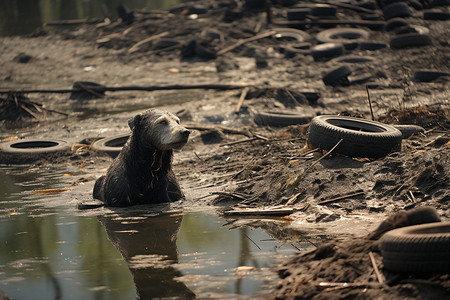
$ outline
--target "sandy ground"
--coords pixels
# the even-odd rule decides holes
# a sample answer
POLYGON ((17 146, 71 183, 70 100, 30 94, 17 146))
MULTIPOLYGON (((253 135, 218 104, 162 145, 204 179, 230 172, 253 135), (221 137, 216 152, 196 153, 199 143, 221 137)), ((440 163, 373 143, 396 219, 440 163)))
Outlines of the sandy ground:
MULTIPOLYGON (((128 132, 127 120, 140 111, 157 106, 179 114, 184 124, 194 130, 189 144, 174 156, 174 170, 186 194, 185 208, 190 210, 209 208, 222 210, 231 207, 260 208, 281 206, 295 210, 286 220, 291 228, 324 234, 347 242, 332 244, 339 249, 358 249, 349 238, 360 237, 361 253, 372 247, 380 263, 381 258, 374 242, 361 238, 375 229, 384 218, 398 211, 423 206, 434 206, 444 220, 449 220, 450 126, 448 78, 443 77, 431 82, 418 82, 413 79, 414 70, 434 69, 449 73, 449 21, 424 21, 419 11, 406 20, 412 24, 426 26, 433 41, 432 45, 402 49, 346 50, 346 55, 371 57, 372 61, 350 65, 354 76, 372 74, 370 95, 376 120, 390 124, 417 124, 427 130, 403 140, 401 150, 379 159, 352 158, 333 154, 320 160, 325 151, 304 155, 307 138, 308 123, 279 128, 256 125, 253 117, 260 111, 291 111, 311 117, 322 114, 338 114, 370 118, 366 82, 334 87, 323 85, 323 73, 339 64, 335 59, 315 62, 311 55, 299 53, 288 58, 283 51, 291 42, 277 40, 270 37, 247 43, 225 54, 209 59, 188 51, 192 40, 216 53, 237 42, 279 26, 265 24, 265 12, 244 10, 242 16, 225 23, 224 18, 229 9, 223 9, 215 2, 205 3, 209 13, 194 17, 181 13, 137 14, 137 20, 129 26, 119 22, 82 25, 74 28, 53 30, 49 33, 36 32, 33 36, 0 38, 0 90, 69 89, 75 81, 91 81, 107 86, 147 86, 177 84, 250 84, 254 86, 248 93, 238 114, 234 111, 243 90, 191 90, 140 92, 107 92, 103 98, 84 100, 69 99, 69 94, 30 93, 26 96, 52 110, 63 112, 69 116, 48 112, 39 116, 38 120, 31 118, 17 122, 2 121, 0 139, 23 138, 63 138, 71 143, 88 143, 98 138, 128 132), (156 40, 136 46, 137 42, 162 33, 164 39, 180 43, 162 50, 156 40), (298 95, 307 92, 321 94, 318 99, 307 99, 298 95), (205 32, 206 26, 220 36, 205 32), (317 203, 340 198, 325 204, 317 203)), ((77 201, 90 199, 90 194, 95 178, 103 174, 112 160, 108 156, 91 151, 83 154, 64 153, 50 157, 39 157, 35 163, 43 165, 65 164, 69 170, 78 170, 82 164, 86 184, 74 191, 77 201)), ((277 298, 312 298, 329 299, 339 294, 313 289, 309 293, 300 294, 301 286, 307 283, 294 276, 282 276, 277 298)), ((356 296, 372 298, 403 295, 403 288, 394 287, 372 288, 365 286, 371 293, 365 294, 363 289, 352 290, 356 296)), ((371 40, 388 43, 392 32, 370 31, 371 40)), ((1 164, 23 163, 23 159, 0 153, 1 164)), ((313 45, 317 43, 313 38, 322 28, 312 26, 304 30, 312 37, 306 41, 313 45)), ((285 16, 286 8, 280 6, 272 9, 273 17, 278 18, 285 16)), ((441 287, 448 293, 448 279, 440 278, 441 287)), ((421 286, 412 285, 416 295, 425 295, 421 286)), ((356 12, 344 10, 340 16, 355 17, 356 12)), ((296 268, 295 261, 308 259, 307 255, 293 259, 290 264, 296 268)), ((340 296, 348 297, 346 289, 340 296)))

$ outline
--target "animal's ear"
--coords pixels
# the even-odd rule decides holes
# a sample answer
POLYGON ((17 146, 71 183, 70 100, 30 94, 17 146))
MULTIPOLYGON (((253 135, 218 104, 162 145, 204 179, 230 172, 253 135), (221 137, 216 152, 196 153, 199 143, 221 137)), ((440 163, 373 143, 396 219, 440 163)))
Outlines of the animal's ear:
POLYGON ((138 124, 139 124, 142 117, 139 113, 138 115, 137 115, 132 118, 128 120, 128 124, 132 131, 138 124))

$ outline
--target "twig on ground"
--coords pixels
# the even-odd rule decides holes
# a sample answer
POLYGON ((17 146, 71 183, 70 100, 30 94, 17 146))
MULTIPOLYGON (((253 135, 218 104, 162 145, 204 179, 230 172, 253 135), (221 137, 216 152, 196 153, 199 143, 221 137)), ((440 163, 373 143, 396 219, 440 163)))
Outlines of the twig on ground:
POLYGON ((349 194, 334 198, 327 200, 323 200, 325 201, 318 202, 319 205, 326 204, 342 200, 356 196, 361 195, 366 193, 363 191, 360 192, 356 192, 356 193, 349 194))
POLYGON ((148 43, 154 40, 165 36, 169 34, 169 32, 162 32, 164 33, 157 34, 142 40, 133 45, 129 50, 128 48, 128 53, 132 53, 138 51, 141 45, 148 43))
POLYGON ((332 148, 324 155, 318 159, 318 160, 313 163, 307 168, 305 170, 303 173, 303 175, 308 171, 322 160, 331 154, 339 145, 343 140, 344 139, 340 139, 338 143, 332 148))
POLYGON ((251 133, 247 130, 241 130, 220 125, 214 126, 203 125, 190 123, 183 125, 188 129, 190 129, 202 131, 215 130, 219 130, 223 132, 224 133, 230 134, 243 135, 249 137, 253 137, 251 133))
POLYGON ((377 266, 375 258, 372 252, 370 250, 369 255, 370 259, 376 275, 377 279, 380 284, 383 284, 385 280, 384 279, 377 266))
POLYGON ((369 87, 370 86, 366 85, 366 88, 368 99, 371 115, 372 121, 376 121, 375 120, 373 112, 371 100, 370 96, 369 87))
POLYGON ((413 203, 417 202, 416 201, 415 197, 411 190, 409 190, 409 194, 413 203))
POLYGON ((239 113, 242 105, 246 97, 249 90, 249 87, 247 87, 243 89, 241 94, 240 97, 239 101, 235 109, 235 113, 239 113))
POLYGON ((198 160, 202 161, 204 160, 200 158, 198 154, 194 151, 194 154, 198 160))
POLYGON ((268 31, 252 37, 245 39, 239 41, 233 45, 232 45, 217 52, 216 55, 218 56, 222 55, 239 47, 246 43, 258 40, 264 38, 268 37, 276 33, 276 31, 268 31))

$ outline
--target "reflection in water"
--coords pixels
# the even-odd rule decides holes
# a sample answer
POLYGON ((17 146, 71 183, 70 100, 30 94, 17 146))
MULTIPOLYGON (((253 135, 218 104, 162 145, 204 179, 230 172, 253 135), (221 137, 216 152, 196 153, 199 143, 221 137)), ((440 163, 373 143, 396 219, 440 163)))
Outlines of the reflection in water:
POLYGON ((100 216, 99 219, 104 226, 109 238, 129 265, 135 283, 138 296, 142 299, 146 299, 168 297, 177 297, 177 299, 190 299, 195 298, 194 293, 187 288, 185 284, 174 279, 181 276, 181 272, 170 265, 178 262, 178 256, 176 242, 177 234, 181 224, 182 215, 164 215, 156 217, 143 218, 138 216, 133 217, 127 214, 126 216, 115 215, 115 217, 107 216, 100 216))
POLYGON ((170 214, 154 215, 154 211, 149 208, 140 208, 136 210, 118 209, 112 212, 101 210, 102 216, 83 216, 67 205, 67 197, 77 197, 73 194, 40 197, 31 193, 33 189, 60 188, 67 185, 63 175, 67 170, 12 169, 0 164, 0 172, 6 170, 7 174, 0 173, 0 288, 15 299, 36 299, 36 294, 42 299, 134 299, 138 296, 142 299, 159 298, 192 299, 195 295, 201 298, 236 298, 242 295, 253 295, 258 292, 269 291, 277 277, 269 268, 295 251, 291 246, 277 245, 266 232, 280 234, 285 231, 282 220, 277 226, 269 227, 261 223, 258 227, 265 227, 266 233, 259 228, 243 227, 231 230, 223 224, 228 223, 220 217, 204 213, 170 214), (250 270, 242 273, 238 270, 250 270))

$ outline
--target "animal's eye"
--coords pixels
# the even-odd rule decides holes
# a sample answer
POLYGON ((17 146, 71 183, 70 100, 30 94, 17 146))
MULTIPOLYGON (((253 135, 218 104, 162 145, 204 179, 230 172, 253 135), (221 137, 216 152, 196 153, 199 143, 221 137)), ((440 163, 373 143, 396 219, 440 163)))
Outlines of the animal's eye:
POLYGON ((180 124, 180 120, 176 120, 177 124, 180 124))
POLYGON ((168 124, 167 120, 164 119, 159 122, 161 125, 167 125, 168 124))

